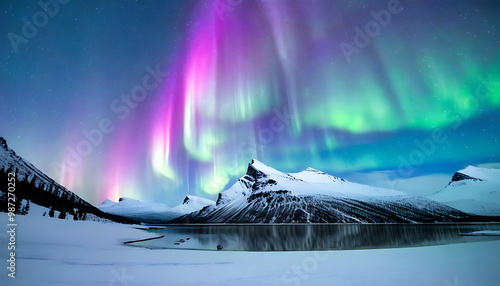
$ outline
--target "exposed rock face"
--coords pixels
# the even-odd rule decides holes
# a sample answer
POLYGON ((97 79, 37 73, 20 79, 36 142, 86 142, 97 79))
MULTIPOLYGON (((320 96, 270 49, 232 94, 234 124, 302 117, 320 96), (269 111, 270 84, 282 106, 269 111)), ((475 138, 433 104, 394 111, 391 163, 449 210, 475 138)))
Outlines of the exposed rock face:
POLYGON ((472 177, 468 175, 464 174, 460 172, 456 172, 453 176, 451 182, 448 184, 451 184, 453 182, 467 180, 478 181, 482 181, 482 179, 472 177))
POLYGON ((376 188, 352 183, 311 168, 296 174, 283 173, 253 159, 247 169, 246 174, 242 177, 229 189, 219 194, 217 203, 171 221, 175 223, 303 223, 388 223, 450 221, 469 216, 455 209, 422 197, 412 196, 393 190, 376 188))

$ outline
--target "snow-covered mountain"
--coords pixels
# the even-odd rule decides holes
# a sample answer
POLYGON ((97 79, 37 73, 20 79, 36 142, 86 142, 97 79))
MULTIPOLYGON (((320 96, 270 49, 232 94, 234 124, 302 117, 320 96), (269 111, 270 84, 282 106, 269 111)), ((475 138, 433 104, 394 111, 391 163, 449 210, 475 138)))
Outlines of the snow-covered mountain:
POLYGON ((468 167, 455 173, 447 186, 443 189, 427 197, 431 199, 468 213, 487 216, 500 216, 500 169, 478 168, 479 167, 468 166, 468 167))
POLYGON ((15 173, 16 181, 26 182, 31 182, 34 187, 39 187, 49 192, 49 187, 54 187, 54 194, 59 197, 66 195, 69 196, 74 196, 74 201, 79 204, 91 207, 92 205, 58 184, 52 179, 29 162, 17 155, 15 151, 9 148, 6 141, 3 137, 0 137, 0 170, 4 173, 11 171, 15 173))
POLYGON ((450 207, 422 197, 408 195, 395 190, 379 188, 353 183, 327 174, 311 168, 301 172, 293 174, 284 173, 274 169, 256 160, 252 160, 248 167, 246 175, 241 178, 229 189, 219 194, 216 204, 173 220, 170 222, 213 223, 289 223, 293 222, 310 223, 375 222, 421 222, 450 221, 468 217, 468 215, 450 207))
POLYGON ((143 201, 127 198, 120 198, 118 202, 114 202, 110 200, 106 200, 100 205, 96 207, 104 212, 125 217, 143 222, 156 223, 162 222, 173 219, 192 212, 197 211, 208 205, 216 204, 211 200, 195 196, 188 195, 190 196, 186 196, 182 204, 175 207, 168 207, 167 205, 160 203, 148 201, 143 201))
MULTIPOLYGON (((17 155, 15 151, 9 148, 5 139, 0 136, 0 180, 6 183, 10 173, 14 174, 15 182, 16 212, 24 214, 39 213, 43 210, 43 215, 46 215, 63 219, 88 220, 108 220, 129 223, 135 222, 126 218, 103 213, 94 206, 66 188, 60 185, 29 162, 17 155)), ((6 202, 7 184, 0 184, 0 211, 5 211, 7 204, 6 202)))

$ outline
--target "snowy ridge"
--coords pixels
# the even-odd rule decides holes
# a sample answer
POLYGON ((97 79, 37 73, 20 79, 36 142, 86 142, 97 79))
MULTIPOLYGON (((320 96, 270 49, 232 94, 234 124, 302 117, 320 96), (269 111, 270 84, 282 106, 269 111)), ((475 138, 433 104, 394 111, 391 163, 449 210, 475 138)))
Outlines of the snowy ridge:
POLYGON ((25 160, 16 154, 16 152, 8 148, 6 140, 2 137, 0 137, 0 165, 4 173, 7 172, 9 169, 15 171, 17 181, 33 181, 33 185, 47 191, 49 191, 50 186, 54 186, 54 192, 57 196, 61 197, 65 195, 69 197, 73 197, 76 203, 81 204, 85 206, 92 207, 92 205, 57 183, 43 172, 38 169, 31 163, 25 160))
MULTIPOLYGON (((406 195, 405 193, 390 189, 374 187, 350 182, 344 179, 339 178, 317 170, 309 168, 304 171, 290 175, 306 183, 315 187, 312 192, 330 195, 334 192, 343 194, 347 196, 365 195, 370 196, 395 196, 406 195)), ((300 193, 299 190, 294 190, 293 194, 307 194, 305 193, 300 193)))
POLYGON ((148 201, 143 201, 127 198, 120 198, 118 202, 114 202, 110 200, 106 200, 100 205, 96 207, 106 213, 117 215, 143 222, 153 223, 157 223, 173 219, 200 209, 208 205, 216 204, 214 201, 191 195, 185 197, 183 204, 173 207, 169 207, 166 205, 161 203, 148 201))
POLYGON ((455 173, 447 186, 436 193, 427 197, 429 198, 468 213, 479 215, 492 216, 500 216, 500 169, 481 168, 469 166, 468 167, 455 173))
MULTIPOLYGON (((104 213, 88 202, 79 197, 79 196, 60 185, 33 165, 16 154, 16 152, 9 148, 5 139, 0 136, 0 178, 6 182, 7 173, 15 173, 16 197, 16 213, 24 214, 24 211, 19 213, 20 207, 31 206, 32 209, 25 212, 30 215, 37 213, 34 209, 41 209, 45 208, 44 215, 61 219, 85 220, 100 221, 112 221, 126 223, 134 223, 134 221, 125 218, 104 213)), ((5 193, 5 189, 0 189, 0 201, 2 206, 8 204, 4 203, 5 193)))
POLYGON ((182 204, 172 208, 175 212, 181 213, 182 215, 190 213, 194 211, 197 211, 201 209, 206 206, 215 204, 215 201, 214 201, 204 198, 196 196, 189 195, 187 196, 186 196, 182 204))
POLYGON ((425 198, 409 195, 395 190, 379 188, 353 183, 311 168, 301 172, 293 174, 283 173, 256 160, 252 160, 248 166, 246 174, 227 190, 219 194, 216 204, 173 220, 174 223, 186 222, 197 223, 283 223, 300 222, 304 223, 379 222, 403 222, 449 221, 469 216, 452 208, 425 198))

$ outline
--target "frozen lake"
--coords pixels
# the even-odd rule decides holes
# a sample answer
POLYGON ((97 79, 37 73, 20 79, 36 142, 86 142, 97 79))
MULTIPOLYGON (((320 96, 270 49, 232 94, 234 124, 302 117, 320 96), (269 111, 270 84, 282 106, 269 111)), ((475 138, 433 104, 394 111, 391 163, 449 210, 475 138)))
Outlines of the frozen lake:
POLYGON ((286 224, 264 225, 233 224, 221 225, 169 225, 147 230, 153 233, 164 235, 164 238, 132 243, 131 245, 140 246, 155 249, 178 249, 217 250, 218 245, 222 246, 222 250, 237 251, 297 251, 371 249, 425 246, 491 240, 499 240, 500 236, 461 236, 464 234, 476 231, 493 230, 500 230, 500 223, 440 223, 438 224, 286 224))

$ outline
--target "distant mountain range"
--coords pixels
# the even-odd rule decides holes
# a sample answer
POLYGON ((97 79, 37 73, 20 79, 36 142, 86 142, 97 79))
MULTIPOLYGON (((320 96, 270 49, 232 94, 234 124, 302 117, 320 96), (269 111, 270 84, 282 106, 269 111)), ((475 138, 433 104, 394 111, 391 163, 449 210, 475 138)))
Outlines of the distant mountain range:
POLYGON ((101 205, 97 206, 97 208, 104 212, 125 217, 143 222, 156 223, 162 222, 173 219, 192 212, 198 211, 204 207, 215 203, 214 201, 195 196, 190 195, 186 196, 182 204, 175 207, 169 207, 166 205, 161 203, 145 201, 141 201, 128 198, 120 198, 118 202, 114 202, 109 200, 104 201, 101 205))
MULTIPOLYGON (((6 183, 10 172, 16 173, 16 213, 29 213, 30 205, 36 208, 36 213, 64 219, 87 220, 108 220, 125 223, 147 222, 152 223, 401 223, 499 220, 500 212, 500 170, 470 167, 455 173, 450 182, 445 188, 426 198, 407 194, 396 190, 373 187, 350 182, 314 169, 308 168, 302 172, 290 174, 278 171, 256 160, 252 160, 248 166, 246 174, 227 190, 219 194, 216 202, 191 195, 187 196, 182 204, 175 207, 169 207, 161 203, 141 201, 122 197, 117 203, 107 200, 97 208, 57 183, 9 148, 4 138, 0 137, 0 180, 6 183)), ((0 211, 6 211, 7 184, 1 183, 0 188, 0 211)))
POLYGON ((219 194, 216 204, 205 207, 199 211, 175 219, 169 222, 176 223, 309 223, 403 223, 426 222, 444 222, 455 221, 469 218, 468 214, 448 206, 426 198, 406 194, 395 190, 379 188, 353 183, 311 168, 299 173, 291 174, 280 172, 256 160, 252 160, 245 175, 229 189, 219 194))

